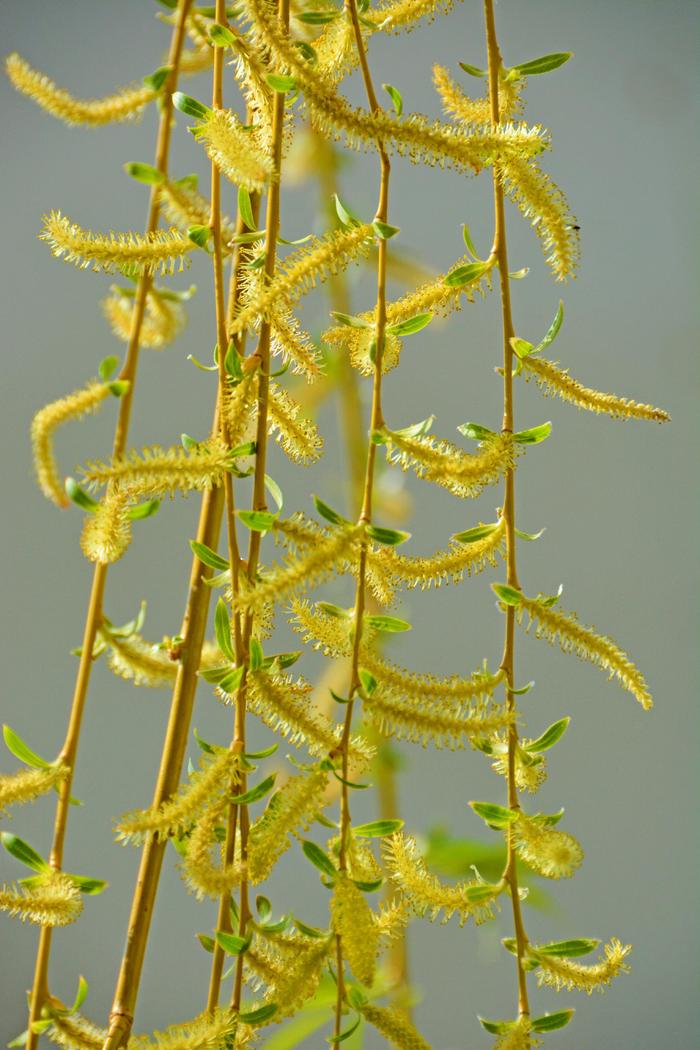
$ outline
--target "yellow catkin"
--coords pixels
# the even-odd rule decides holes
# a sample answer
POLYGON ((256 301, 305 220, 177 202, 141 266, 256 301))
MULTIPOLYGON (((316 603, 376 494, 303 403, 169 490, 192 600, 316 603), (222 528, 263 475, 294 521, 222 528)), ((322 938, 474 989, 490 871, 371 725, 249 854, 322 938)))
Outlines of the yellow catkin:
MULTIPOLYGON (((515 751, 514 773, 517 790, 534 793, 540 788, 547 778, 547 767, 545 758, 541 755, 530 755, 520 747, 515 751)), ((492 762, 492 767, 497 774, 507 778, 509 774, 507 751, 507 741, 497 738, 497 743, 500 754, 492 762)))
POLYGON ((487 441, 482 442, 477 452, 472 456, 448 441, 438 439, 432 436, 410 437, 391 431, 386 431, 388 461, 399 464, 405 471, 412 467, 417 476, 446 489, 459 498, 476 498, 486 486, 495 484, 513 464, 514 450, 512 439, 506 434, 496 434, 487 441))
MULTIPOLYGON (((454 120, 467 124, 489 124, 491 120, 490 101, 488 97, 473 99, 467 96, 451 77, 446 68, 436 64, 433 68, 433 80, 435 88, 440 96, 445 112, 454 120)), ((499 112, 502 119, 511 119, 522 110, 520 95, 522 80, 509 81, 502 78, 499 82, 499 112)))
POLYGON ((406 1016, 405 1012, 396 1007, 382 1007, 366 1003, 358 1008, 363 1017, 393 1046, 399 1050, 432 1050, 431 1046, 422 1036, 406 1016))
POLYGON ((471 917, 478 924, 493 918, 493 903, 503 889, 502 885, 494 885, 492 897, 476 901, 470 901, 466 893, 482 883, 473 882, 450 885, 443 883, 428 870, 414 838, 399 833, 383 840, 383 854, 385 863, 393 881, 406 899, 414 912, 427 917, 432 921, 442 912, 442 924, 446 923, 454 915, 458 915, 460 927, 471 917))
MULTIPOLYGON (((248 674, 248 704, 251 711, 255 714, 270 728, 297 746, 304 744, 312 755, 325 755, 338 749, 342 726, 336 726, 309 703, 312 686, 302 679, 296 680, 289 676, 262 672, 254 672, 248 674)), ((372 748, 361 737, 353 737, 350 742, 349 751, 352 762, 356 765, 365 766, 373 754, 372 748)))
POLYGON ((305 829, 317 811, 321 809, 328 778, 327 771, 317 769, 309 773, 291 777, 272 798, 263 814, 251 825, 248 844, 248 858, 250 881, 257 884, 266 880, 277 861, 288 848, 291 842, 290 836, 300 828, 305 829))
POLYGON ((67 776, 69 771, 67 767, 60 763, 55 763, 47 768, 33 769, 35 768, 22 769, 12 774, 0 775, 0 815, 10 806, 32 801, 44 794, 59 784, 67 776))
POLYGON ((388 943, 402 936, 409 919, 410 908, 405 897, 398 897, 388 902, 381 902, 378 910, 373 917, 376 926, 384 942, 388 943))
POLYGON ((363 893, 346 874, 341 872, 336 878, 330 905, 330 911, 333 930, 341 939, 343 956, 357 979, 366 986, 372 986, 376 973, 376 961, 379 949, 379 932, 373 920, 372 912, 363 893))
POLYGON ((501 519, 494 530, 486 536, 472 543, 464 544, 453 541, 448 550, 436 552, 432 557, 407 557, 390 548, 382 548, 367 558, 372 570, 380 576, 389 592, 400 586, 425 589, 445 583, 459 583, 464 577, 481 572, 488 565, 495 566, 498 553, 502 553, 505 531, 505 522, 501 519))
POLYGON ((213 64, 214 47, 204 47, 202 48, 184 48, 180 57, 180 73, 183 75, 196 75, 210 69, 213 64))
MULTIPOLYGON (((266 79, 267 69, 253 49, 248 48, 242 37, 237 39, 237 55, 234 67, 235 76, 246 102, 246 110, 251 123, 255 125, 256 136, 261 149, 270 154, 272 147, 273 94, 269 89, 266 79)), ((283 153, 288 148, 290 128, 289 115, 285 115, 283 131, 283 153)))
POLYGON ((542 1044, 542 1041, 533 1036, 532 1032, 530 1018, 526 1017, 521 1017, 510 1030, 497 1038, 493 1050, 534 1050, 542 1044))
POLYGON ((629 972, 629 967, 624 961, 631 951, 631 945, 624 946, 617 938, 613 938, 604 948, 604 956, 596 963, 587 965, 574 958, 558 957, 538 952, 536 947, 529 948, 528 953, 538 960, 540 967, 537 975, 539 986, 552 986, 558 991, 563 989, 584 991, 590 995, 595 990, 602 991, 618 974, 629 972))
POLYGON ((290 361, 293 372, 304 375, 309 382, 319 378, 322 373, 319 354, 310 337, 301 327, 292 312, 283 306, 276 306, 271 321, 271 352, 282 357, 284 362, 290 361))
POLYGON ((186 830, 194 823, 200 814, 222 794, 230 790, 240 766, 239 756, 226 750, 203 762, 200 769, 192 774, 188 783, 181 786, 176 795, 155 809, 137 810, 123 816, 116 826, 118 840, 140 843, 152 837, 163 839, 186 830))
POLYGON ((418 701, 393 695, 379 686, 373 693, 363 698, 363 713, 365 720, 376 726, 386 735, 420 744, 425 748, 429 743, 440 749, 444 747, 453 750, 463 749, 473 737, 483 737, 512 723, 513 717, 504 706, 494 705, 488 706, 478 701, 471 709, 463 710, 444 701, 438 704, 431 701, 418 701))
MULTIPOLYGON (((138 687, 143 686, 151 688, 170 686, 175 680, 179 664, 170 654, 165 647, 160 647, 135 633, 125 637, 102 629, 99 634, 101 640, 108 648, 107 662, 110 669, 116 675, 138 687)), ((200 669, 210 669, 221 665, 224 659, 223 654, 215 642, 205 641, 201 651, 200 669)))
POLYGON ((111 564, 120 559, 126 551, 131 541, 132 531, 131 522, 128 513, 132 501, 128 488, 110 485, 95 512, 85 515, 80 541, 83 554, 92 562, 102 564, 111 564))
POLYGON ((609 637, 596 634, 591 628, 581 625, 573 613, 565 613, 538 600, 523 596, 517 610, 519 616, 527 612, 530 622, 527 630, 534 624, 536 637, 543 638, 552 643, 556 641, 564 652, 572 652, 608 672, 610 678, 616 677, 621 685, 635 697, 646 711, 654 706, 645 679, 624 651, 609 637))
POLYGON ((174 494, 175 490, 184 492, 208 489, 221 483, 224 474, 229 468, 228 450, 219 439, 211 439, 199 444, 189 452, 179 446, 166 449, 156 445, 139 452, 133 450, 107 464, 99 461, 89 461, 80 472, 92 488, 98 488, 111 482, 129 487, 134 497, 146 497, 155 498, 174 494))
POLYGON ((94 413, 109 394, 108 385, 93 380, 83 388, 42 408, 34 417, 31 429, 31 435, 35 473, 40 487, 44 495, 58 506, 64 508, 70 505, 56 461, 53 447, 54 435, 59 426, 70 420, 77 420, 88 414, 94 413))
POLYGON ((530 222, 540 239, 546 260, 556 279, 562 282, 573 275, 578 261, 579 249, 578 226, 575 219, 569 211, 567 200, 563 192, 539 167, 534 161, 512 153, 499 162, 498 174, 506 192, 530 222))
POLYGON ((261 290, 255 300, 244 307, 235 317, 229 331, 230 335, 235 336, 262 319, 270 319, 278 302, 290 307, 315 286, 317 281, 342 271, 356 258, 368 252, 375 238, 374 229, 369 225, 358 225, 346 230, 334 232, 321 239, 316 238, 281 262, 273 280, 261 290))
POLYGON ((107 235, 88 231, 73 223, 57 210, 44 217, 44 227, 38 238, 48 243, 53 255, 74 263, 81 269, 90 268, 107 273, 123 271, 133 275, 171 274, 189 264, 188 255, 196 246, 184 233, 174 228, 144 234, 111 232, 107 235))
POLYGON ((131 1038, 128 1043, 128 1050, 216 1050, 229 1044, 236 1032, 237 1024, 236 1016, 233 1012, 218 1009, 210 1013, 204 1014, 190 1021, 172 1026, 161 1032, 156 1031, 151 1035, 138 1035, 131 1038))
POLYGON ((325 656, 341 658, 349 655, 351 650, 350 634, 351 626, 349 621, 324 614, 316 607, 303 600, 292 598, 289 605, 292 613, 291 627, 301 635, 305 643, 311 644, 314 649, 322 651, 325 656))
POLYGON ((581 865, 584 857, 583 850, 579 842, 570 834, 548 826, 537 819, 520 814, 512 829, 518 856, 533 870, 544 877, 552 879, 570 878, 581 865))
POLYGON ((395 34, 404 31, 411 31, 420 20, 425 19, 429 23, 441 14, 447 14, 453 9, 455 0, 385 0, 369 13, 370 19, 376 22, 377 28, 386 33, 395 34))
POLYGON ((316 585, 339 571, 343 571, 348 560, 353 559, 357 542, 361 535, 361 530, 353 526, 340 528, 320 538, 318 544, 298 557, 290 556, 283 564, 271 567, 252 589, 233 597, 234 611, 257 610, 270 600, 274 599, 278 602, 284 597, 316 585))
MULTIPOLYGON (((166 300, 154 293, 148 295, 145 313, 140 330, 140 346, 151 349, 161 350, 175 340, 181 333, 186 325, 187 317, 186 311, 180 303, 166 300)), ((134 300, 116 290, 103 299, 101 305, 105 316, 114 335, 122 341, 128 341, 131 334, 134 311, 134 300)))
POLYGON ((267 989, 265 999, 277 1005, 277 1018, 287 1017, 293 1014, 316 993, 329 953, 330 941, 324 938, 311 941, 300 937, 290 938, 290 943, 285 950, 264 942, 259 935, 245 954, 246 966, 250 972, 248 978, 253 987, 265 985, 267 989))
POLYGON ((67 925, 75 921, 82 911, 83 903, 80 892, 68 876, 54 869, 37 877, 37 883, 31 886, 0 886, 0 910, 35 924, 50 927, 67 925))
POLYGON ((208 808, 200 818, 188 838, 186 851, 182 863, 182 873, 187 887, 200 899, 206 896, 217 898, 241 883, 242 869, 238 853, 231 864, 226 865, 216 862, 212 855, 213 847, 221 856, 221 845, 215 837, 216 829, 225 825, 228 803, 222 799, 208 808))
POLYGON ((291 460, 301 464, 309 464, 319 459, 324 442, 312 420, 303 417, 301 405, 297 402, 278 384, 273 382, 269 388, 268 411, 268 432, 275 437, 276 441, 291 460))
POLYGON ((101 1050, 107 1035, 106 1029, 99 1028, 80 1015, 75 1013, 68 1016, 54 1015, 52 1026, 48 1030, 46 1034, 53 1043, 65 1050, 101 1050))
POLYGON ((539 356, 529 355, 522 360, 526 381, 532 376, 545 394, 555 395, 579 408, 599 414, 603 413, 618 419, 634 418, 648 420, 660 423, 670 421, 670 416, 665 411, 648 404, 638 403, 622 397, 588 388, 568 374, 568 370, 559 368, 557 364, 539 356))
POLYGON ((359 59, 352 22, 346 9, 343 10, 339 17, 325 27, 313 44, 316 55, 316 61, 313 71, 328 85, 336 85, 358 65, 359 59))
MULTIPOLYGON (((209 201, 200 194, 188 178, 173 182, 166 179, 158 185, 158 198, 168 220, 175 226, 181 227, 186 230, 191 225, 209 225, 209 201)), ((222 240, 226 248, 236 234, 236 223, 226 216, 222 216, 222 240)))
POLYGON ((37 103, 41 108, 70 125, 97 126, 132 119, 140 114, 146 105, 157 97, 157 93, 153 88, 142 85, 135 85, 120 90, 111 95, 100 99, 84 100, 77 99, 51 81, 49 77, 34 69, 18 53, 13 53, 6 58, 6 71, 14 87, 37 103))
POLYGON ((264 152, 257 143, 254 129, 246 130, 233 112, 226 109, 218 109, 212 111, 204 122, 193 127, 192 131, 195 137, 203 146, 208 156, 229 180, 253 192, 263 192, 274 175, 271 157, 264 152))
POLYGON ((246 373, 240 381, 226 388, 223 399, 223 411, 227 427, 227 436, 233 448, 254 436, 258 390, 258 375, 251 371, 246 373))
POLYGON ((371 672, 389 691, 398 695, 404 695, 416 701, 424 699, 451 700, 469 704, 473 699, 489 697, 503 677, 502 671, 495 674, 479 671, 473 672, 469 678, 456 675, 437 676, 409 671, 381 657, 372 650, 363 650, 361 660, 363 668, 371 672))

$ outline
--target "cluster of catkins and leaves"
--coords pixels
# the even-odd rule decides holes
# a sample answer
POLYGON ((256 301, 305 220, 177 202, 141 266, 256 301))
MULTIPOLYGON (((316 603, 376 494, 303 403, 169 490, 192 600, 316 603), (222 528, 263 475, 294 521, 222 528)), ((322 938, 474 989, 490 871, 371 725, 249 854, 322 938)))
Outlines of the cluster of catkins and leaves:
POLYGON ((553 72, 571 56, 564 52, 506 67, 497 43, 492 0, 484 0, 487 68, 433 69, 445 120, 405 112, 401 92, 390 84, 378 95, 370 57, 375 34, 399 35, 450 10, 452 0, 241 1, 235 6, 195 7, 191 0, 161 0, 172 37, 167 61, 141 83, 99 100, 78 101, 15 53, 7 58, 7 73, 18 90, 64 123, 92 127, 133 118, 153 104, 159 112, 155 162, 125 165, 151 192, 145 233, 90 232, 57 210, 45 217, 41 236, 55 257, 117 278, 102 303, 107 322, 126 347, 125 358, 105 357, 87 385, 40 410, 31 425, 36 473, 43 494, 60 508, 76 504, 84 514, 80 546, 95 568, 66 740, 55 761, 42 759, 8 726, 4 742, 23 767, 0 777, 0 810, 57 791, 54 834, 47 860, 17 835, 3 831, 4 848, 32 874, 0 889, 0 908, 41 928, 27 1030, 11 1044, 34 1050, 41 1034, 66 1049, 209 1050, 279 1042, 279 1024, 306 1010, 298 1039, 326 1025, 328 1043, 355 1045, 368 1024, 394 1047, 418 1050, 431 1044, 412 1024, 409 993, 397 971, 380 966, 413 917, 483 923, 505 902, 513 914, 514 936, 502 942, 515 961, 518 1008, 505 1020, 479 1019, 500 1050, 530 1048, 571 1020, 573 1008, 531 1016, 528 982, 558 990, 593 992, 627 969, 628 947, 613 936, 590 962, 599 942, 587 938, 540 943, 525 930, 522 907, 528 870, 546 879, 570 878, 582 862, 582 847, 555 814, 522 803, 546 778, 546 753, 567 731, 568 717, 521 737, 525 722, 513 651, 519 626, 595 664, 648 709, 652 703, 644 678, 617 644, 559 608, 559 597, 522 589, 516 563, 516 539, 534 540, 516 526, 514 485, 520 457, 549 436, 550 424, 514 429, 513 393, 522 380, 587 411, 663 422, 662 410, 585 387, 548 355, 564 318, 561 304, 548 331, 534 344, 517 335, 511 312, 508 262, 504 202, 507 196, 535 229, 554 280, 564 282, 577 266, 578 228, 562 192, 539 165, 550 136, 521 116, 528 77, 553 72), (172 699, 153 803, 116 818, 116 837, 143 850, 112 1012, 101 1028, 81 1012, 88 985, 82 977, 72 1006, 53 997, 49 977, 52 930, 79 919, 85 895, 100 894, 106 883, 67 871, 62 860, 92 663, 103 654, 111 670, 134 686, 170 689, 172 699), (410 833, 410 814, 354 825, 350 802, 393 739, 484 755, 502 781, 493 801, 472 801, 473 813, 504 840, 503 864, 490 882, 479 872, 457 884, 440 880, 410 833), (430 339, 429 323, 487 295, 497 281, 502 302, 503 350, 497 361, 505 408, 501 428, 464 423, 458 443, 437 435, 428 420, 385 419, 381 394, 408 338, 430 339), (468 176, 486 172, 493 182, 495 229, 489 257, 480 259, 465 227, 465 252, 444 275, 425 277, 397 300, 387 296, 387 273, 398 258, 389 204, 392 167, 399 158, 468 176), (160 350, 181 335, 192 290, 180 291, 160 282, 197 258, 213 265, 213 363, 194 362, 211 376, 211 436, 137 450, 129 448, 128 433, 140 348, 160 350), (411 625, 387 612, 399 590, 455 583, 504 562, 505 581, 491 584, 506 628, 502 657, 492 668, 484 660, 471 675, 440 677, 397 665, 385 653, 386 636, 411 625), (159 643, 145 639, 142 614, 121 627, 108 620, 104 602, 107 567, 124 556, 140 521, 153 515, 166 495, 202 493, 187 603, 180 631, 159 643), (205 902, 201 942, 211 958, 209 992, 198 1017, 149 1036, 131 1032, 162 862, 169 842, 187 888, 205 902), (299 138, 314 144, 329 203, 335 180, 334 142, 377 154, 378 200, 375 216, 362 218, 336 195, 325 234, 290 242, 280 236, 280 205, 286 165, 299 138), (504 486, 497 520, 471 523, 429 558, 411 555, 409 534, 387 525, 377 479, 382 459, 468 501, 490 486, 504 486), (295 465, 314 462, 323 449, 312 411, 333 387, 344 401, 355 505, 349 518, 315 496, 315 513, 283 508, 282 488, 265 471, 270 436, 295 465), (276 914, 265 895, 252 896, 291 848, 301 849, 329 894, 325 928, 276 914), (109 404, 117 411, 113 456, 106 462, 89 460, 66 481, 53 451, 56 430, 109 404), (183 774, 196 688, 202 679, 234 715, 230 741, 211 743, 196 736, 201 761, 183 774), (167 159, 177 111, 212 163, 207 197, 192 176, 171 176, 167 159), (327 279, 336 310, 319 346, 303 328, 294 310, 309 291, 327 279), (258 719, 301 753, 281 773, 258 772, 272 750, 250 753, 247 723, 258 719), (306 646, 332 659, 320 691, 303 675, 304 653, 276 650, 275 619, 285 617, 306 646), (376 300, 350 314, 343 272, 359 260, 376 272, 376 300), (355 596, 350 609, 319 599, 318 589, 336 575, 350 576, 355 596), (178 89, 183 76, 210 70, 210 105, 178 89), (341 93, 342 79, 355 70, 363 85, 367 104, 354 106, 341 93), (242 92, 241 113, 223 106, 224 78, 242 92), (361 414, 360 376, 371 390, 369 420, 361 414), (206 639, 210 601, 215 603, 212 638, 206 639))

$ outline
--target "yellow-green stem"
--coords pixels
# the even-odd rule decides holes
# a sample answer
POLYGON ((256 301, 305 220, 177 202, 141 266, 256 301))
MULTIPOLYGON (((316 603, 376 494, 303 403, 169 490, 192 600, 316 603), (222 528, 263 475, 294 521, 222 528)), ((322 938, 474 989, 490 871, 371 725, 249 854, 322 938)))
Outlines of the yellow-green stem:
MULTIPOLYGON (((75 766, 92 667, 92 655, 98 629, 102 619, 102 609, 108 566, 99 562, 94 569, 83 637, 79 666, 75 684, 67 733, 58 758, 69 772, 60 785, 49 862, 54 869, 61 870, 75 766)), ((144 274, 138 282, 127 350, 119 378, 129 383, 120 400, 113 444, 113 457, 121 456, 126 448, 140 347, 141 332, 147 297, 152 279, 144 274)), ((177 22, 172 33, 168 62, 170 70, 163 92, 155 153, 155 168, 167 176, 172 120, 172 92, 176 89, 181 55, 185 37, 185 22, 192 0, 181 0, 177 22)), ((36 1050, 40 1036, 32 1030, 33 1023, 39 1020, 48 994, 48 975, 53 929, 44 926, 40 934, 30 999, 27 1050, 36 1050)), ((160 212, 160 200, 155 186, 151 193, 145 232, 152 233, 157 229, 160 212)))
MULTIPOLYGON (((515 334, 512 318, 503 188, 499 176, 498 166, 494 165, 493 175, 495 220, 494 252, 497 259, 501 295, 503 338, 503 397, 504 411, 502 428, 505 433, 513 433, 513 352, 510 341, 515 334)), ((516 939, 516 960, 518 983, 518 1016, 529 1016, 529 1004, 526 975, 523 963, 527 942, 520 903, 516 854, 513 831, 507 831, 507 859, 504 877, 508 884, 511 898, 516 939)), ((493 0, 484 0, 488 62, 489 92, 492 125, 500 123, 498 85, 502 61, 496 33, 493 5, 493 0)), ((516 559, 515 504, 515 467, 506 473, 503 516, 505 522, 506 546, 507 584, 520 590, 516 559)), ((501 667, 505 674, 507 709, 515 714, 515 695, 512 691, 514 676, 515 609, 509 605, 505 611, 506 625, 504 649, 501 667)), ((507 770, 508 806, 518 811, 520 807, 515 776, 515 762, 518 743, 518 732, 514 721, 508 731, 508 757, 507 770)))
MULTIPOLYGON (((377 269, 376 348, 373 378, 372 401, 363 493, 359 524, 371 524, 376 453, 377 447, 371 439, 371 433, 383 426, 382 399, 383 358, 386 326, 386 296, 387 240, 379 237, 377 269)), ((342 769, 339 866, 340 871, 345 871, 347 866, 347 841, 351 820, 347 785, 349 746, 355 696, 360 686, 359 661, 363 618, 366 600, 366 580, 367 544, 363 542, 360 550, 356 591, 353 615, 354 637, 350 671, 349 700, 340 744, 342 769)), ((356 0, 346 0, 346 9, 352 22, 363 82, 370 110, 373 114, 380 109, 369 68, 360 26, 356 0)), ((378 140, 377 147, 380 163, 380 182, 379 197, 375 218, 384 224, 388 221, 389 180, 391 168, 389 159, 382 142, 378 140)), ((334 1039, 340 1038, 345 988, 342 937, 336 933, 336 954, 337 988, 334 1029, 334 1039)))

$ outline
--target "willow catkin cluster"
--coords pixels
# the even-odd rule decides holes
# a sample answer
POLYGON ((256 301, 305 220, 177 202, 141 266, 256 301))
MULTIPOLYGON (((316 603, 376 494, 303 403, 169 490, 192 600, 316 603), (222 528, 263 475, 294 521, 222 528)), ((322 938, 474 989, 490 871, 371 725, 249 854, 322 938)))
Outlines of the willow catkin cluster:
POLYGON ((441 486, 459 498, 474 498, 480 494, 484 487, 495 484, 512 465, 514 457, 513 442, 508 434, 495 434, 493 438, 483 443, 476 454, 468 454, 450 442, 430 436, 413 437, 397 431, 385 431, 388 460, 399 464, 405 471, 412 467, 417 476, 441 486))

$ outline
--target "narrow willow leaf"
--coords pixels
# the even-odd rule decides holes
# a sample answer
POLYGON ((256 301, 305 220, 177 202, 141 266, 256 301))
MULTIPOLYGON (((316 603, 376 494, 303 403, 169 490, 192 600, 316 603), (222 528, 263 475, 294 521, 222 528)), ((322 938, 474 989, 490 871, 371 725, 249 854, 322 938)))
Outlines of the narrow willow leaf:
POLYGON ((482 818, 491 828, 505 828, 518 819, 518 812, 493 803, 481 802, 470 802, 469 804, 476 814, 482 818))
POLYGON ((22 762, 28 766, 37 769, 42 769, 46 770, 51 768, 51 764, 37 754, 26 744, 24 740, 7 725, 3 725, 3 736, 5 744, 9 751, 22 762))
POLYGON ((301 843, 304 854, 311 863, 327 876, 333 880, 337 877, 338 872, 334 864, 325 852, 313 842, 309 840, 305 840, 301 843))
POLYGON ((396 115, 400 117, 402 115, 403 107, 403 99, 400 91, 391 84, 386 83, 381 86, 387 93, 391 99, 396 115))
POLYGON ((552 955, 563 957, 580 957, 589 954, 597 948, 600 943, 599 939, 573 939, 565 941, 553 942, 542 945, 537 945, 537 954, 552 955))
POLYGON ((571 52, 564 53, 554 53, 546 55, 536 59, 521 63, 511 68, 511 72, 515 72, 520 76, 529 76, 543 74, 547 72, 555 70, 567 62, 573 56, 571 52))
POLYGON ((33 870, 40 873, 45 873, 51 870, 47 862, 26 842, 14 834, 7 832, 2 832, 0 835, 0 840, 3 846, 8 853, 21 863, 33 870))
POLYGON ((549 726, 539 737, 534 740, 523 742, 522 746, 527 752, 538 754, 554 746, 561 738, 568 728, 571 718, 567 716, 549 726))
POLYGON ((356 836, 369 838, 376 837, 382 837, 393 834, 401 829, 404 825, 404 821, 399 819, 384 819, 374 821, 354 827, 352 832, 356 836))
POLYGON ((575 1013, 574 1008, 564 1010, 549 1014, 545 1014, 531 1020, 532 1030, 537 1033, 545 1033, 561 1029, 567 1026, 575 1013))

